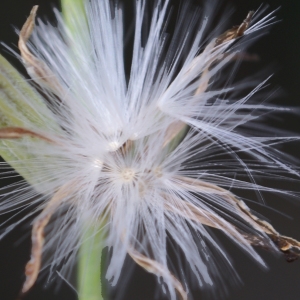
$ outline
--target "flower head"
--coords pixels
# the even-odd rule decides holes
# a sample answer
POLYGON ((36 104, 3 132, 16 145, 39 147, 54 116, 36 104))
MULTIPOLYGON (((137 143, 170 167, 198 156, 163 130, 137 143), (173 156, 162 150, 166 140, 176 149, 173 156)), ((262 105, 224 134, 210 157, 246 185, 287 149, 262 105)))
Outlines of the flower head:
POLYGON ((187 299, 187 287, 183 287, 185 275, 182 270, 170 270, 167 247, 168 241, 177 245, 189 266, 190 271, 200 286, 214 286, 231 267, 231 262, 222 248, 210 234, 209 227, 216 228, 222 231, 260 264, 266 265, 252 246, 261 246, 270 250, 282 250, 291 260, 298 255, 290 250, 300 248, 298 241, 280 235, 271 225, 255 216, 241 199, 237 198, 228 190, 232 187, 262 191, 277 191, 257 184, 254 179, 257 174, 266 175, 268 169, 299 175, 269 144, 282 139, 247 134, 240 128, 256 121, 261 113, 280 109, 255 102, 257 92, 264 86, 265 82, 256 85, 250 93, 237 98, 245 83, 229 83, 228 78, 223 79, 225 68, 233 66, 235 61, 254 58, 241 51, 243 41, 271 23, 274 18, 272 13, 258 20, 258 13, 250 12, 242 23, 220 35, 213 36, 208 32, 211 6, 190 14, 190 4, 184 4, 172 38, 168 39, 166 29, 169 1, 155 1, 148 30, 145 21, 145 1, 136 1, 135 27, 130 75, 126 74, 124 58, 123 10, 107 0, 86 2, 86 18, 75 14, 71 22, 77 32, 69 31, 57 12, 58 27, 38 22, 38 26, 33 28, 37 6, 32 11, 20 34, 19 46, 22 58, 28 72, 44 95, 46 106, 36 106, 35 101, 42 98, 36 91, 35 98, 19 95, 32 112, 30 116, 17 113, 23 126, 0 129, 0 138, 10 139, 4 146, 12 150, 21 148, 30 166, 30 174, 21 168, 33 187, 13 198, 3 204, 4 209, 32 204, 33 189, 40 195, 35 202, 43 212, 34 220, 32 238, 33 242, 32 257, 26 268, 27 279, 23 288, 24 293, 34 284, 40 269, 42 251, 56 248, 50 263, 53 270, 68 256, 70 260, 65 269, 73 262, 86 228, 94 228, 95 235, 101 225, 112 254, 106 277, 114 284, 118 280, 123 263, 127 254, 148 271, 162 277, 171 299, 176 299, 176 291, 183 299, 187 299), (252 182, 235 179, 232 174, 247 173, 252 182), (45 225, 52 226, 44 242, 45 225), (57 217, 50 223, 50 219, 56 211, 57 217))

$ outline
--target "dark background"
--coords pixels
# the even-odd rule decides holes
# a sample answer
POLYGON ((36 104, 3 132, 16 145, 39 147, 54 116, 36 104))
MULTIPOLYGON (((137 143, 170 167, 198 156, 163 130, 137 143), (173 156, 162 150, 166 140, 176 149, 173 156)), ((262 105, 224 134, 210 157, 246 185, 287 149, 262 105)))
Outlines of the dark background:
MULTIPOLYGON (((252 53, 257 53, 261 58, 250 71, 270 66, 270 73, 276 73, 271 80, 272 85, 281 87, 281 93, 279 98, 274 101, 280 104, 300 108, 300 18, 300 0, 271 0, 267 2, 270 6, 269 12, 281 6, 280 10, 276 13, 280 22, 272 27, 271 32, 260 40, 250 49, 252 53)), ((300 298, 300 260, 290 264, 281 257, 277 257, 269 253, 259 250, 269 267, 268 273, 261 269, 250 259, 225 239, 220 236, 219 238, 234 261, 237 272, 240 274, 243 284, 238 287, 229 287, 229 295, 220 298, 225 299, 262 299, 266 300, 281 299, 295 300, 300 298)), ((22 226, 17 228, 10 234, 0 241, 0 300, 15 300, 24 279, 23 271, 30 254, 30 234, 22 226)), ((26 0, 0 0, 0 40, 16 49, 17 36, 14 32, 12 25, 21 28, 33 5, 40 4, 39 15, 53 18, 52 7, 57 6, 58 1, 26 0)), ((300 239, 300 207, 297 200, 289 201, 273 196, 266 201, 271 206, 292 217, 294 219, 289 219, 269 209, 252 204, 251 207, 271 220, 272 224, 283 234, 300 239)), ((141 300, 153 300, 156 282, 155 278, 142 271, 139 267, 135 267, 128 261, 122 277, 126 278, 128 272, 127 268, 133 268, 134 272, 125 289, 118 286, 112 290, 112 299, 141 300)), ((58 292, 53 285, 45 288, 41 279, 25 299, 31 300, 40 299, 60 299, 67 300, 76 299, 76 293, 63 282, 58 292)), ((249 10, 257 9, 261 3, 261 0, 222 1, 231 5, 235 8, 229 22, 230 26, 241 23, 249 10)), ((276 126, 300 133, 300 123, 298 116, 283 115, 276 122, 276 126)), ((300 158, 299 143, 289 143, 280 149, 300 158)), ((1 46, 0 52, 24 72, 17 60, 1 46)), ((195 290, 193 294, 194 299, 214 299, 195 290)), ((11 216, 7 215, 0 216, 0 223, 5 221, 11 216)), ((7 180, 1 180, 0 185, 4 186, 10 182, 7 180)), ((164 299, 160 295, 157 299, 164 299)))

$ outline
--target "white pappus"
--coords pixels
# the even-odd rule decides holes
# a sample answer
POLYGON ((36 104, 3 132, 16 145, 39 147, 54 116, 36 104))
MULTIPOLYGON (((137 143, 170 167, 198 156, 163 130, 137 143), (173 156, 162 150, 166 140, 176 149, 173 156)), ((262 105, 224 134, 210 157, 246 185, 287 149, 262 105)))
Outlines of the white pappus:
POLYGON ((23 288, 23 294, 32 287, 41 268, 42 253, 49 251, 53 254, 43 265, 50 264, 53 273, 68 256, 68 262, 62 269, 66 277, 70 266, 76 261, 77 251, 90 228, 103 233, 106 245, 112 250, 106 276, 114 286, 118 280, 127 253, 142 267, 161 278, 170 299, 189 299, 189 274, 200 287, 213 289, 222 285, 222 277, 229 273, 234 278, 235 274, 228 255, 209 232, 212 227, 222 231, 260 264, 266 266, 253 246, 283 252, 288 260, 296 260, 300 246, 298 241, 281 235, 268 223, 254 215, 242 200, 231 193, 231 188, 260 192, 271 192, 294 195, 290 192, 262 186, 256 180, 273 175, 300 177, 298 172, 273 145, 296 138, 291 136, 273 137, 259 119, 260 114, 284 108, 264 104, 258 95, 267 82, 258 83, 253 80, 236 82, 231 79, 238 63, 255 58, 245 53, 244 48, 248 41, 274 22, 273 12, 261 18, 261 12, 249 12, 242 24, 222 33, 212 22, 217 2, 207 1, 205 8, 192 11, 189 1, 182 5, 173 34, 168 34, 170 18, 170 1, 155 0, 149 14, 146 0, 136 0, 131 63, 130 68, 125 68, 123 15, 125 11, 120 5, 108 0, 86 1, 86 16, 75 10, 67 25, 57 11, 57 27, 38 21, 38 26, 34 26, 37 7, 33 8, 31 14, 20 33, 19 47, 24 64, 34 83, 25 95, 17 84, 0 68, 2 74, 15 89, 15 95, 2 97, 3 106, 14 107, 18 127, 1 112, 5 125, 0 129, 1 149, 11 153, 7 161, 31 184, 30 189, 22 183, 16 187, 17 194, 13 196, 5 195, 0 207, 3 212, 32 205, 41 213, 33 220, 32 240, 32 256, 26 267, 27 278, 23 288), (168 255, 168 244, 175 244, 184 262, 171 262, 168 255), (19 110, 15 102, 16 96, 23 106, 19 110), (253 89, 240 97, 243 90, 253 89), (15 154, 21 149, 23 158, 15 154), (50 227, 44 239, 46 226, 50 227))

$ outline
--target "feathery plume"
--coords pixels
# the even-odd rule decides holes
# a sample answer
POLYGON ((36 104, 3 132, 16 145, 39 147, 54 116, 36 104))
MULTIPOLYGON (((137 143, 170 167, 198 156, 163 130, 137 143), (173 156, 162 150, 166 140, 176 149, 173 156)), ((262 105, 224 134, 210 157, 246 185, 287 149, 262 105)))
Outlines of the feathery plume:
MULTIPOLYGON (((7 210, 36 204, 41 213, 34 219, 32 231, 32 256, 26 267, 26 280, 21 293, 26 293, 34 284, 41 268, 43 253, 55 249, 51 259, 43 264, 50 264, 53 273, 64 260, 69 260, 62 269, 66 272, 74 262, 85 231, 93 228, 96 236, 101 223, 106 243, 111 249, 111 257, 106 276, 114 285, 119 278, 124 259, 128 255, 147 271, 162 278, 170 299, 188 299, 188 283, 183 269, 171 268, 167 248, 168 242, 175 243, 182 253, 192 275, 201 287, 215 287, 233 266, 226 253, 210 233, 209 228, 217 228, 237 244, 259 264, 266 265, 253 246, 284 253, 288 261, 297 259, 300 248, 300 242, 281 235, 267 222, 259 218, 247 206, 244 201, 230 192, 230 187, 279 193, 289 196, 291 192, 265 187, 255 182, 258 178, 279 172, 283 176, 293 175, 299 177, 298 171, 286 161, 284 155, 272 148, 272 144, 289 140, 294 137, 272 137, 260 122, 259 115, 269 111, 281 110, 280 107, 266 105, 256 101, 258 92, 265 86, 265 80, 253 87, 251 92, 237 99, 246 82, 229 84, 227 68, 233 67, 235 61, 256 59, 242 51, 243 43, 274 22, 273 12, 258 20, 259 14, 251 11, 242 23, 220 35, 209 35, 212 3, 205 9, 190 13, 190 4, 184 3, 172 38, 168 39, 166 27, 169 16, 169 1, 156 0, 153 6, 149 28, 145 22, 147 0, 136 1, 135 27, 130 75, 126 74, 124 58, 123 9, 109 1, 86 1, 86 20, 74 14, 72 26, 77 32, 69 32, 57 11, 57 28, 39 21, 35 28, 36 5, 20 32, 19 47, 23 62, 37 89, 44 95, 46 106, 40 110, 29 97, 19 96, 33 109, 34 123, 26 114, 18 115, 23 126, 7 126, 0 129, 3 149, 21 149, 30 166, 30 189, 20 183, 18 196, 8 197, 1 204, 0 209, 7 210), (251 129, 255 121, 259 125, 260 135, 254 135, 251 129), (247 174, 250 180, 235 179, 231 174, 247 174), (51 228, 45 236, 46 225, 51 228)), ((17 169, 20 161, 8 160, 17 169)), ((26 171, 21 165, 20 169, 26 179, 26 171)))

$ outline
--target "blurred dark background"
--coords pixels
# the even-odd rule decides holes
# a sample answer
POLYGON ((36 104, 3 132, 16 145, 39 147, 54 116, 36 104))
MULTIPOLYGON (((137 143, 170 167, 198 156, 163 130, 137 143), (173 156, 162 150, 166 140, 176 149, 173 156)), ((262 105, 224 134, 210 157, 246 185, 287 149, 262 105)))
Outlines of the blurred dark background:
MULTIPOLYGON (((271 83, 275 87, 280 87, 280 96, 273 101, 276 103, 293 107, 300 107, 300 17, 300 0, 268 0, 269 12, 280 7, 276 13, 279 23, 275 24, 267 35, 251 46, 250 51, 260 56, 260 61, 248 67, 251 72, 269 66, 269 74, 274 73, 271 83)), ((266 300, 281 299, 293 300, 300 299, 300 260, 290 264, 285 261, 283 257, 278 257, 264 251, 258 250, 269 266, 269 271, 262 270, 250 259, 220 235, 220 240, 224 245, 234 262, 235 267, 240 276, 243 283, 237 287, 229 286, 228 294, 220 299, 262 299, 266 300)), ((24 279, 24 267, 30 255, 30 235, 21 225, 0 241, 0 300, 15 300, 24 279)), ((17 40, 13 27, 21 28, 33 5, 40 4, 39 16, 47 16, 51 21, 53 17, 52 8, 58 6, 59 1, 25 0, 1 0, 0 5, 0 40, 16 50, 17 40)), ((129 259, 124 268, 122 278, 128 280, 127 289, 119 285, 111 290, 111 299, 142 300, 152 300, 155 296, 156 279, 132 264, 129 259), (127 279, 128 269, 133 269, 133 276, 127 279)), ((266 208, 253 204, 249 204, 252 208, 270 219, 275 228, 285 235, 300 239, 300 209, 299 200, 288 201, 273 195, 267 202, 270 206, 292 217, 288 218, 266 208)), ((62 283, 58 290, 52 285, 45 287, 44 281, 40 280, 25 299, 29 300, 44 299, 51 299, 76 300, 76 294, 66 283, 62 283)), ((234 10, 228 21, 229 26, 240 24, 249 10, 255 10, 260 6, 261 0, 227 1, 222 2, 230 5, 234 10)), ((300 134, 300 121, 296 115, 282 115, 277 119, 275 126, 300 134)), ((294 142, 282 146, 281 150, 300 158, 299 143, 294 142)), ((14 65, 24 72, 19 62, 1 45, 0 52, 14 65)), ((194 299, 215 299, 194 289, 193 294, 194 299)), ((7 214, 0 216, 0 225, 11 216, 7 214)), ((11 182, 2 178, 0 185, 5 186, 11 182)), ((163 299, 162 295, 156 299, 163 299)))

